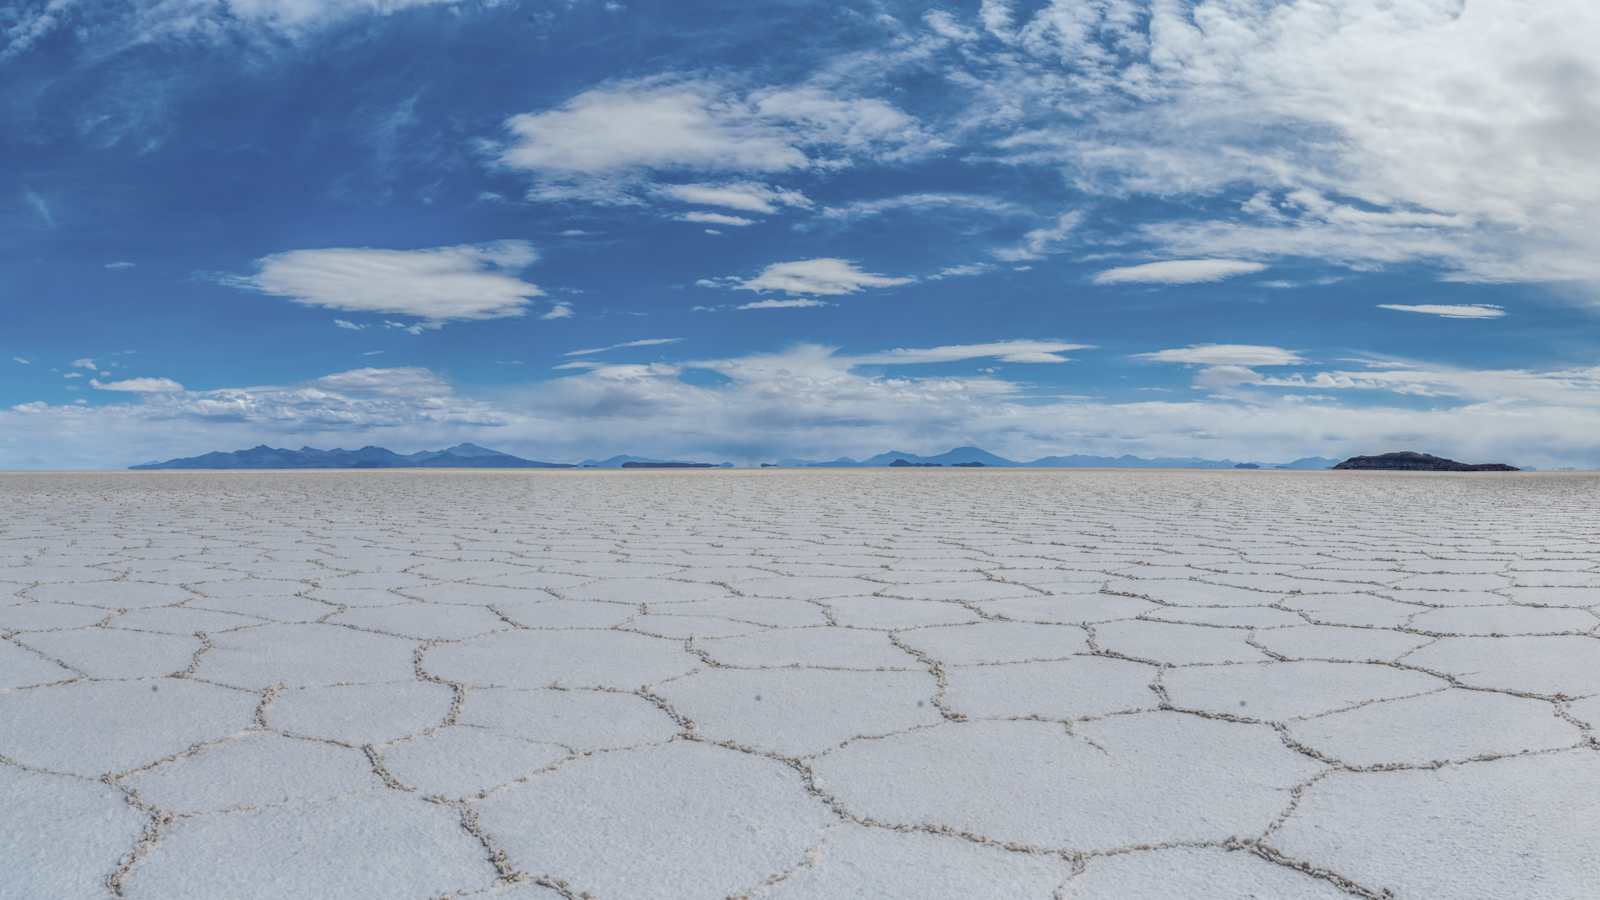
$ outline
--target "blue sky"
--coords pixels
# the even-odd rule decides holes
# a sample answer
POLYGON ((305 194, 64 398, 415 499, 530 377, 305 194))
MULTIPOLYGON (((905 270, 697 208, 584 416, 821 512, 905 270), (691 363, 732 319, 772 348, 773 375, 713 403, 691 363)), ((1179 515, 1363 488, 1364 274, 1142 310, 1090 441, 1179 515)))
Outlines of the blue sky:
POLYGON ((1600 63, 1600 10, 1581 0, 1296 0, 1081 0, 939 3, 482 2, 478 0, 24 0, 0 15, 0 467, 110 466, 251 444, 425 448, 466 440, 555 461, 625 452, 737 460, 938 450, 971 442, 1017 458, 1072 452, 1277 459, 1407 448, 1536 465, 1600 465, 1600 63))

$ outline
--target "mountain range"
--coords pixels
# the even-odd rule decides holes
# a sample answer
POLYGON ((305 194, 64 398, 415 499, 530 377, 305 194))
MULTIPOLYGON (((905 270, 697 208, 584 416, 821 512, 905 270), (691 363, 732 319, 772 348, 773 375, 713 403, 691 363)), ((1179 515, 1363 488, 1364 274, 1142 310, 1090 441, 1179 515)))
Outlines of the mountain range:
POLYGON ((1328 469, 1339 460, 1320 457, 1306 457, 1282 464, 1244 463, 1228 459, 1217 460, 1191 457, 1173 458, 1146 458, 1130 455, 1111 457, 1079 454, 1043 457, 1029 461, 1010 460, 975 446, 957 447, 937 455, 927 456, 901 451, 890 451, 860 460, 846 457, 825 461, 779 459, 778 466, 804 468, 844 468, 889 466, 899 459, 910 465, 966 466, 1048 468, 1179 468, 1232 469, 1242 465, 1278 469, 1328 469))
MULTIPOLYGON (((618 455, 603 459, 587 459, 577 464, 531 460, 465 442, 445 449, 403 454, 372 445, 355 450, 303 447, 297 450, 261 446, 230 452, 210 452, 202 455, 134 465, 131 469, 324 469, 385 468, 711 468, 714 464, 618 455)), ((1129 455, 1115 457, 1084 455, 1049 456, 1025 462, 1008 459, 971 445, 928 456, 893 450, 859 460, 846 457, 825 461, 782 459, 776 466, 800 468, 849 468, 907 466, 1070 468, 1222 468, 1328 469, 1339 461, 1320 457, 1309 457, 1278 465, 1197 458, 1145 458, 1129 455)))
POLYGON ((212 452, 197 456, 131 466, 138 470, 165 469, 251 469, 444 468, 574 468, 571 464, 545 462, 526 459, 468 443, 464 443, 442 450, 400 454, 383 447, 368 446, 355 450, 336 448, 331 450, 303 447, 297 450, 270 447, 263 445, 232 452, 212 452))

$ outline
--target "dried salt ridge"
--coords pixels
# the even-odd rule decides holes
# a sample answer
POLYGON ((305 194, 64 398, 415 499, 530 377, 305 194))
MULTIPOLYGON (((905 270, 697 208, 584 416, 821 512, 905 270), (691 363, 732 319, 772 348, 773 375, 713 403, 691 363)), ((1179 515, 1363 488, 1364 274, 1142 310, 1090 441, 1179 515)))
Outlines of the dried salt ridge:
POLYGON ((1593 514, 1600 478, 1584 475, 1436 479, 1171 473, 992 471, 977 479, 881 472, 781 472, 0 475, 0 806, 0 895, 32 898, 475 897, 1590 897, 1600 877, 1600 537, 1593 514))

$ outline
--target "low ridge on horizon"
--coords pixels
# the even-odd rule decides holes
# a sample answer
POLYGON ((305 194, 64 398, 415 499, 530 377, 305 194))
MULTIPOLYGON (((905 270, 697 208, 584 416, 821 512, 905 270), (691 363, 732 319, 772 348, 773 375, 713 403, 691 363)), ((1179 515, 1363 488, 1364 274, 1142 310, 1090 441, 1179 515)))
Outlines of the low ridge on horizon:
MULTIPOLYGON (((462 443, 443 449, 403 454, 373 444, 354 450, 339 448, 324 450, 308 446, 295 450, 260 445, 235 451, 219 451, 128 466, 133 470, 184 469, 538 468, 553 469, 598 468, 728 468, 732 463, 714 463, 622 454, 601 459, 587 458, 575 463, 534 460, 469 443, 462 443)), ((844 457, 824 461, 787 458, 759 465, 766 468, 877 468, 895 465, 1015 468, 1178 468, 1225 469, 1248 468, 1314 470, 1333 468, 1337 460, 1324 457, 1305 457, 1279 464, 1192 457, 1142 457, 1126 454, 1115 457, 1084 454, 1052 455, 1026 461, 1013 460, 969 444, 930 456, 894 450, 859 459, 844 457)))

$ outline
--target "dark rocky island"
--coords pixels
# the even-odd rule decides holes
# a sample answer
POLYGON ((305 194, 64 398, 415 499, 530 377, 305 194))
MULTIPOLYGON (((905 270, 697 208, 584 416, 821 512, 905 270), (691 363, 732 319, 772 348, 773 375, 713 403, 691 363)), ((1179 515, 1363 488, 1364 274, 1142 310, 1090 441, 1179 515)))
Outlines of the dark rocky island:
POLYGON ((1481 464, 1468 464, 1428 454, 1410 451, 1404 451, 1368 456, 1356 456, 1345 460, 1332 467, 1338 470, 1438 471, 1447 472, 1466 472, 1489 471, 1509 472, 1522 471, 1516 467, 1501 463, 1481 464))

